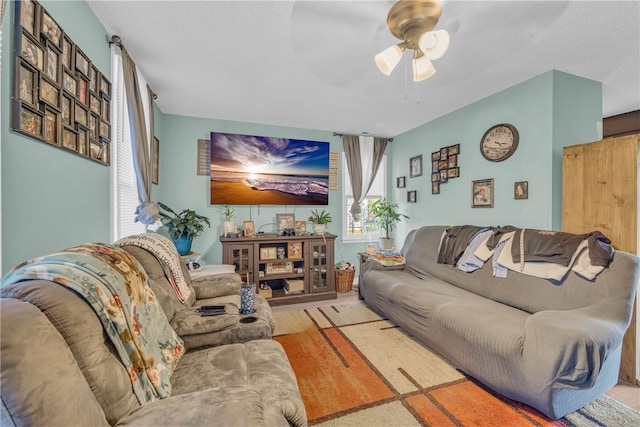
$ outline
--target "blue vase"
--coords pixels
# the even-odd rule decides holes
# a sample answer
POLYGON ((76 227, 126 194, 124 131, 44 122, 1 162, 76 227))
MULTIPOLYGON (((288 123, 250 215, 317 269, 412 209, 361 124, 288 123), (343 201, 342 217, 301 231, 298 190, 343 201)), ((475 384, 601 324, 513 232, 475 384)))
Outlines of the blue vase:
POLYGON ((173 239, 174 244, 176 247, 180 255, 184 255, 188 254, 191 250, 192 242, 192 238, 190 238, 186 236, 181 236, 181 237, 177 239, 173 239))

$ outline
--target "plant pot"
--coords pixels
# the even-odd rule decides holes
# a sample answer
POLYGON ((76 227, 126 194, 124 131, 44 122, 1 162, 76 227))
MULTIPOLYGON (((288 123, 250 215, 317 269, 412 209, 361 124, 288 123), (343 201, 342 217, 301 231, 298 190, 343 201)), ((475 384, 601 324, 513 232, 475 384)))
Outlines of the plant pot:
POLYGON ((176 247, 180 255, 184 255, 188 254, 191 250, 192 243, 192 239, 186 236, 182 236, 178 239, 173 239, 174 244, 176 247))
POLYGON ((315 224, 314 222, 314 233, 317 234, 324 234, 326 229, 326 224, 315 224))
POLYGON ((381 237, 380 239, 379 237, 379 248, 382 250, 392 250, 393 248, 393 239, 391 238, 385 238, 381 237))

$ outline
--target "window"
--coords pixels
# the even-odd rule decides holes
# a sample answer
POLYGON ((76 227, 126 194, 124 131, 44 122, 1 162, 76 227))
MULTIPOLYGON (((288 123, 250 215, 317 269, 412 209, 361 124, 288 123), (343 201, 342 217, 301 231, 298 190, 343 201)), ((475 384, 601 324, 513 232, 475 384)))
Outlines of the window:
POLYGON ((367 242, 378 237, 379 230, 370 214, 370 206, 375 201, 386 197, 386 189, 387 177, 386 166, 387 158, 384 156, 372 185, 366 197, 361 203, 361 213, 360 220, 355 221, 350 212, 350 208, 354 200, 351 187, 351 183, 346 163, 346 157, 344 153, 342 154, 343 172, 343 219, 342 242, 367 242))
MULTIPOLYGON (((120 49, 112 45, 112 88, 113 92, 112 109, 112 130, 113 134, 111 152, 112 157, 111 174, 111 240, 115 241, 123 237, 146 232, 146 225, 134 221, 136 209, 139 203, 136 174, 134 169, 133 156, 131 144, 131 134, 128 108, 126 99, 120 49)), ((146 82, 139 73, 140 86, 146 88, 146 82)))

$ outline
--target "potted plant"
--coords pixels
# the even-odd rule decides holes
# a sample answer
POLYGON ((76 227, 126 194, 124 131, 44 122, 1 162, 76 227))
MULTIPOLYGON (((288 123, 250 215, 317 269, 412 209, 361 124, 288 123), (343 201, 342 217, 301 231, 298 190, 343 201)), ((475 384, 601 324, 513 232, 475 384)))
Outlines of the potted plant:
POLYGON ((232 221, 234 214, 234 209, 227 204, 223 204, 223 214, 224 218, 223 227, 223 235, 226 236, 230 234, 236 233, 236 224, 232 221))
POLYGON ((380 238, 380 248, 384 250, 389 250, 393 248, 393 241, 390 235, 400 221, 404 218, 410 219, 407 215, 402 214, 398 212, 398 205, 394 203, 390 203, 386 198, 375 200, 371 205, 370 212, 374 217, 375 223, 384 234, 380 238))
POLYGON ((165 204, 158 202, 158 206, 163 210, 160 211, 161 221, 169 236, 173 241, 178 251, 181 255, 185 255, 190 252, 193 239, 204 231, 204 224, 210 227, 210 222, 208 218, 198 214, 192 210, 186 209, 178 214, 165 204))
POLYGON ((320 213, 317 209, 312 211, 310 217, 309 215, 308 220, 314 224, 314 233, 320 234, 325 233, 326 225, 332 222, 331 214, 327 212, 323 209, 320 213))

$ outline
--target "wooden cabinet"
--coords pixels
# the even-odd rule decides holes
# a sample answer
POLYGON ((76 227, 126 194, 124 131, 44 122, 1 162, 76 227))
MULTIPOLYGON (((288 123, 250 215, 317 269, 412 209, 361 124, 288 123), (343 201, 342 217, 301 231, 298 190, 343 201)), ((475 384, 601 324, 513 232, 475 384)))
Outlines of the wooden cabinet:
MULTIPOLYGON (((615 249, 638 254, 638 147, 640 136, 636 134, 563 148, 562 230, 571 233, 582 233, 598 230, 610 238, 615 249)), ((640 356, 637 349, 638 337, 636 304, 630 325, 624 338, 620 373, 620 379, 626 382, 640 384, 640 356)))
POLYGON ((326 233, 323 235, 291 236, 220 238, 223 248, 223 264, 234 264, 237 271, 245 281, 256 283, 257 287, 269 286, 271 290, 270 306, 336 298, 334 263, 334 246, 336 235, 326 233))

